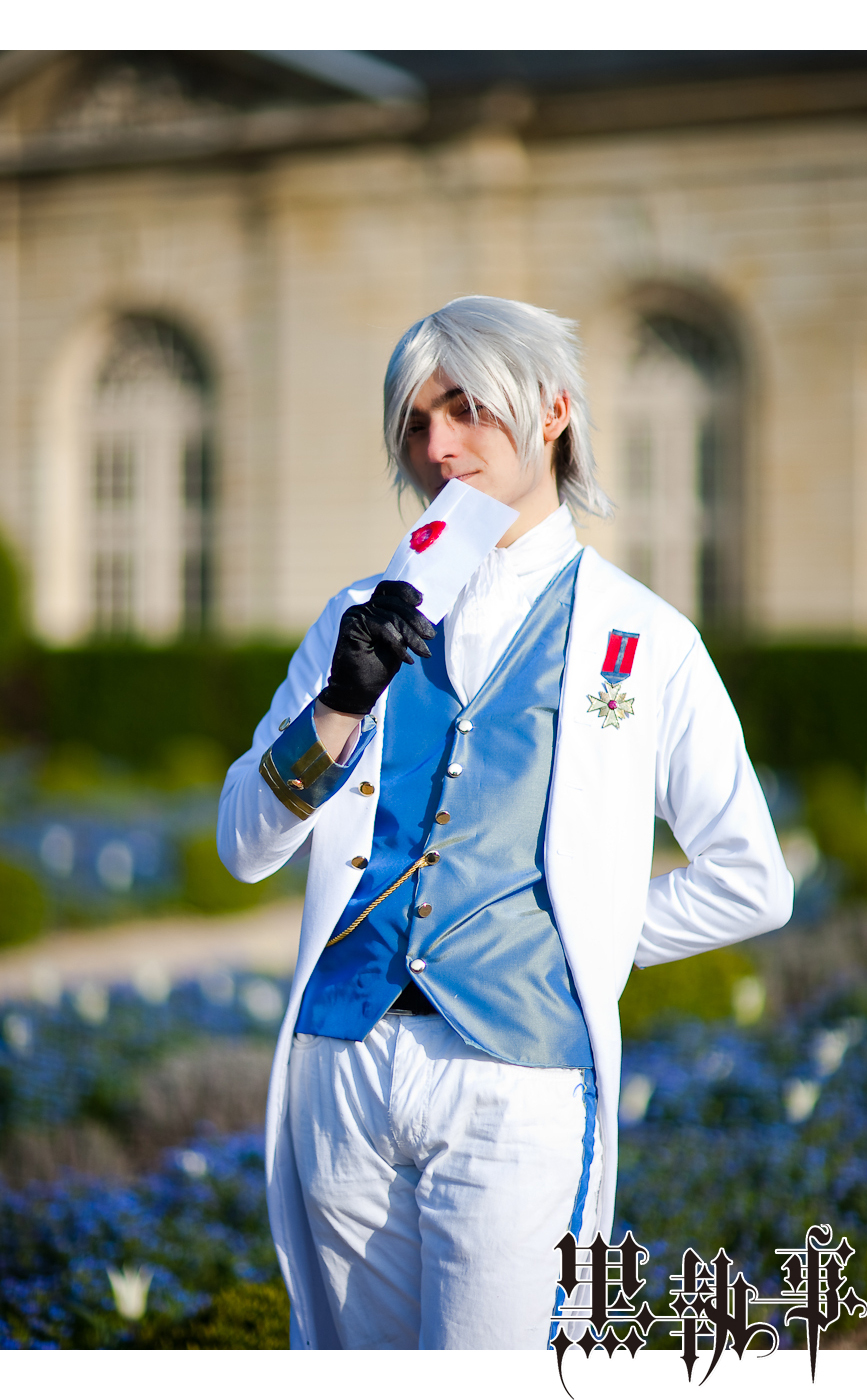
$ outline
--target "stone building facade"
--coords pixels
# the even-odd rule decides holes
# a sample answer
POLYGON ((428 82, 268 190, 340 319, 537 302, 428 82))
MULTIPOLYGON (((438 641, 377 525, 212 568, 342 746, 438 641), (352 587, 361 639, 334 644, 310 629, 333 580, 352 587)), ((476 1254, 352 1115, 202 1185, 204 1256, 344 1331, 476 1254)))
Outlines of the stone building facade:
POLYGON ((742 626, 768 634, 867 633, 867 58, 861 54, 424 54, 330 55, 222 53, 14 53, 0 54, 0 525, 25 566, 34 629, 47 640, 68 645, 97 632, 134 633, 156 640, 209 626, 229 635, 298 634, 342 583, 382 568, 416 508, 405 495, 401 514, 387 481, 381 439, 381 383, 390 348, 409 323, 456 295, 483 293, 532 301, 580 321, 602 481, 619 508, 612 522, 581 524, 581 535, 706 626, 742 626))

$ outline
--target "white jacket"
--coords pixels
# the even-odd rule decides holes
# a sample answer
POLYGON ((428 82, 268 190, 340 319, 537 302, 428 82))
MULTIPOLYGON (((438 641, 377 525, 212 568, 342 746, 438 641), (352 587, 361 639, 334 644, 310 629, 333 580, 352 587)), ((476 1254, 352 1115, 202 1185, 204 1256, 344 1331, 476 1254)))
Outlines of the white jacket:
MULTIPOLYGON (((590 1034, 598 1085, 602 1172, 594 1222, 585 1218, 582 1238, 610 1232, 614 1211, 621 1048, 618 1001, 634 963, 646 968, 783 926, 791 915, 793 890, 762 792, 748 757, 736 713, 694 626, 673 608, 586 546, 578 574, 563 683, 545 845, 545 868, 552 906, 590 1034), (588 702, 603 687, 600 672, 611 629, 641 634, 625 693, 634 700, 634 715, 606 729, 588 702), (656 815, 666 819, 690 864, 650 880, 656 815)), ((296 653, 248 752, 229 769, 220 804, 217 841, 222 861, 241 880, 256 881, 275 871, 314 832, 296 974, 271 1073, 266 1130, 267 1199, 275 1242, 293 1302, 296 1336, 313 1349, 337 1346, 305 1215, 286 1122, 287 1067, 295 1021, 306 981, 360 877, 350 858, 370 854, 377 800, 359 793, 363 780, 378 789, 387 693, 377 705, 378 731, 347 784, 304 823, 284 809, 258 774, 259 758, 276 738, 281 720, 296 716, 325 685, 342 612, 353 602, 367 600, 377 580, 368 578, 333 598, 296 653)))

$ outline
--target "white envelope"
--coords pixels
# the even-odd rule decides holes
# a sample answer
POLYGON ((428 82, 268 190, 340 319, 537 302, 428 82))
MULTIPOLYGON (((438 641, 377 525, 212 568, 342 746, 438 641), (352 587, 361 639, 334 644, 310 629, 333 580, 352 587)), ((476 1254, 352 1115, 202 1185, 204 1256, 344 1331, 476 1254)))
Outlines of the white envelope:
POLYGON ((459 593, 482 561, 518 517, 518 512, 458 480, 451 480, 401 541, 382 577, 409 582, 423 594, 420 611, 434 624, 439 623, 453 605, 459 593))

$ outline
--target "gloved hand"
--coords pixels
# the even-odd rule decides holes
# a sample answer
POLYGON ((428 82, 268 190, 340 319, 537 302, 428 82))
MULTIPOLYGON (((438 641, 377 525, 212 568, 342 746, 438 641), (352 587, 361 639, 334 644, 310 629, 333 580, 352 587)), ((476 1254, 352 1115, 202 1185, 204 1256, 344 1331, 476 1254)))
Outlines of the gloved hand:
POLYGON ((403 662, 414 665, 409 650, 424 659, 432 655, 425 640, 433 638, 436 629, 418 609, 423 595, 409 583, 397 581, 381 581, 367 603, 351 606, 342 616, 328 683, 318 698, 329 708, 349 714, 368 714, 396 674, 403 662))

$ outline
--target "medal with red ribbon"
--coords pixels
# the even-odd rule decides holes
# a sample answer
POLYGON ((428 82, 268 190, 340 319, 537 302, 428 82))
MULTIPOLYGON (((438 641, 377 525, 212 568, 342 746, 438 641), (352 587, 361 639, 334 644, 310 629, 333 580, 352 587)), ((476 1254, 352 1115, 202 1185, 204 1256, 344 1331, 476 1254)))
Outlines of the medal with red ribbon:
POLYGON ((588 713, 596 713, 603 720, 602 728, 611 727, 619 728, 621 721, 634 714, 633 700, 625 695, 623 683, 630 676, 640 635, 612 629, 609 634, 608 642, 601 670, 604 686, 597 696, 587 695, 590 704, 588 713))

